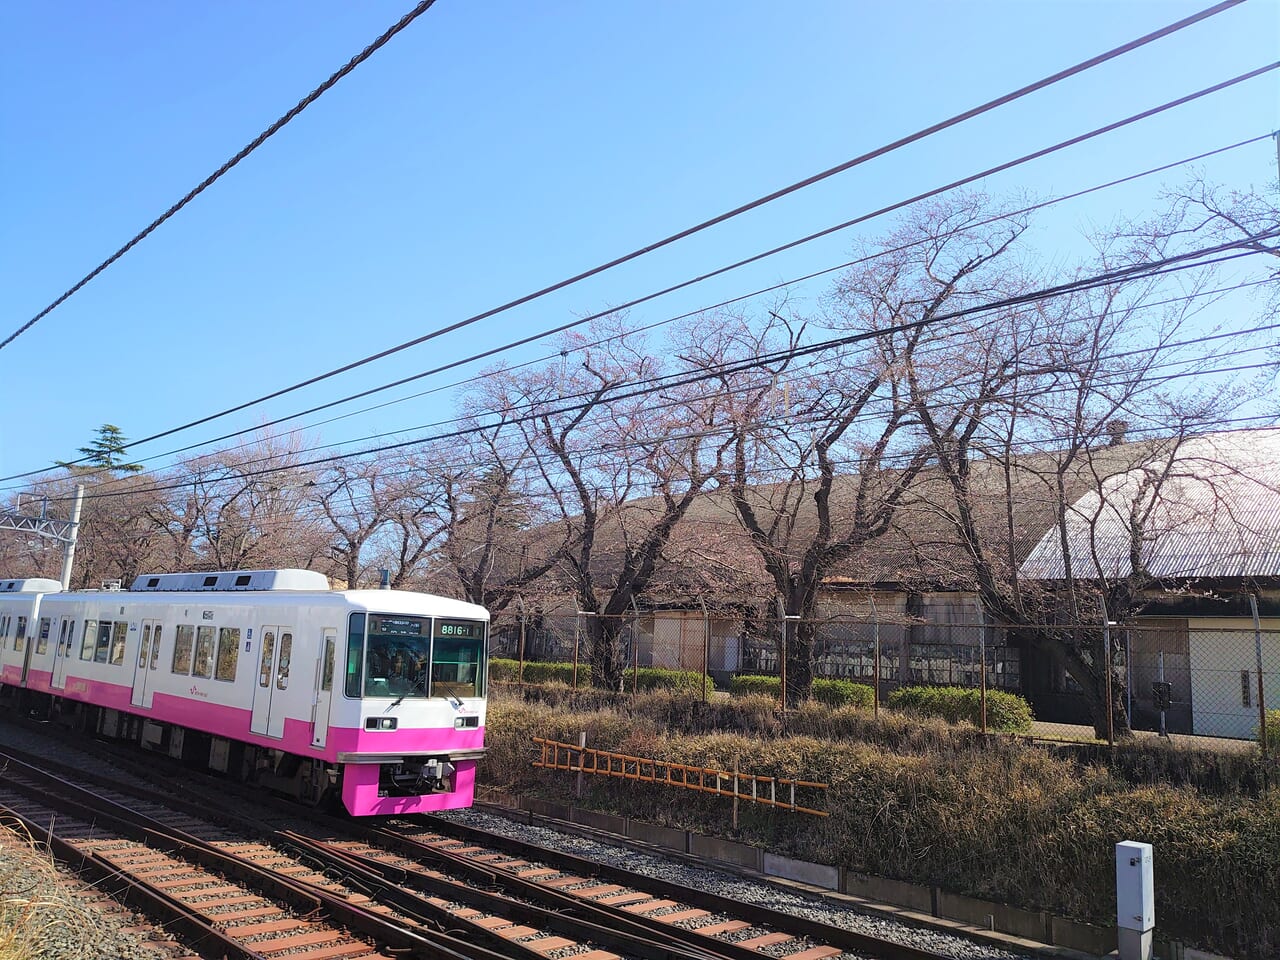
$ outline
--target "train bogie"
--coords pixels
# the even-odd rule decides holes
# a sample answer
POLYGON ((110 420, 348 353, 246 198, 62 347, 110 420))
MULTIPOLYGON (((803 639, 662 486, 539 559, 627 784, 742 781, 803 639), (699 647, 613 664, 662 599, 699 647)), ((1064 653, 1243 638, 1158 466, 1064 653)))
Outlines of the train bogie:
POLYGON ((98 734, 135 739, 144 746, 315 802, 335 794, 353 815, 406 813, 468 806, 473 799, 475 763, 483 751, 487 614, 482 608, 451 599, 400 591, 330 591, 323 576, 307 571, 232 571, 206 574, 167 574, 138 577, 129 591, 56 592, 44 581, 35 589, 0 591, 0 683, 38 709, 48 707, 98 734))

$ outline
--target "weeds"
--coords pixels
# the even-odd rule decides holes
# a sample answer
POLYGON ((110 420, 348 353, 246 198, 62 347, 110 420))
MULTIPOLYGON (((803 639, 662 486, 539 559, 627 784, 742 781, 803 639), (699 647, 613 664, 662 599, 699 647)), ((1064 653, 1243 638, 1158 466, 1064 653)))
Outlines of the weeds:
POLYGON ((50 853, 15 822, 0 823, 0 960, 32 960, 54 956, 68 960, 99 957, 94 935, 97 926, 94 916, 60 886, 57 867, 50 853))
POLYGON ((654 693, 584 712, 499 698, 492 702, 481 779, 493 786, 713 835, 731 836, 781 853, 1098 922, 1114 922, 1114 843, 1142 839, 1157 845, 1158 907, 1165 932, 1200 946, 1242 957, 1280 956, 1280 796, 1251 794, 1251 777, 1261 764, 1248 754, 1214 756, 1203 750, 1135 742, 1108 752, 1087 746, 1046 748, 1009 737, 982 737, 975 728, 883 711, 878 719, 864 709, 811 703, 783 715, 766 695, 709 702, 654 693), (586 777, 582 799, 569 796, 575 777, 531 767, 529 737, 544 735, 574 743, 582 730, 592 747, 673 762, 826 783, 829 817, 818 820, 745 805, 734 834, 725 800, 696 794, 676 797, 664 786, 586 777))

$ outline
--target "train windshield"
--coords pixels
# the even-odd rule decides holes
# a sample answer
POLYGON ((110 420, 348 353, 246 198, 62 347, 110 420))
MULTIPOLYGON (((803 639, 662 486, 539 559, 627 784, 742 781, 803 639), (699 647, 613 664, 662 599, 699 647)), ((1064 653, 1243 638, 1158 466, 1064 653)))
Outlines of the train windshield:
POLYGON ((424 617, 369 614, 364 679, 364 696, 408 698, 443 697, 454 698, 475 697, 483 695, 483 657, 486 625, 481 621, 435 619, 424 617))
POLYGON ((436 619, 435 623, 431 680, 431 695, 439 697, 461 698, 483 696, 483 669, 484 658, 485 623, 481 621, 436 619))
POLYGON ((427 697, 427 665, 430 659, 430 618, 406 616, 386 616, 371 613, 369 621, 364 691, 365 696, 427 697))

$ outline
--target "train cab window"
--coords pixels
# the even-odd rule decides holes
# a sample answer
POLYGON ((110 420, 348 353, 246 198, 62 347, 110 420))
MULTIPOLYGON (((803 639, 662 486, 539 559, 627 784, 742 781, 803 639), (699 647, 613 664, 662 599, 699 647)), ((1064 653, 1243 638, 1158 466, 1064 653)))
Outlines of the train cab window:
POLYGON ((361 694, 361 685, 366 617, 364 613, 354 613, 350 615, 346 660, 344 692, 348 698, 359 698, 361 694))
POLYGON ((92 660, 94 655, 94 651, 97 634, 98 622, 92 619, 86 619, 84 622, 80 659, 85 660, 92 660))
POLYGON ((26 637, 27 617, 18 615, 16 623, 16 629, 14 637, 14 650, 20 652, 24 649, 26 637))
POLYGON ((215 679, 223 681, 235 681, 241 632, 239 628, 232 628, 224 627, 219 629, 216 660, 215 679))
POLYGON ((161 643, 162 629, 162 625, 157 623, 154 629, 150 662, 150 670, 156 670, 158 666, 161 643))
POLYGON ((276 684, 277 689, 282 690, 287 689, 289 680, 292 640, 292 633, 288 631, 282 631, 280 636, 279 651, 279 668, 277 673, 276 684))
POLYGON ((45 617, 40 619, 37 634, 37 640, 35 652, 38 655, 44 655, 47 651, 48 643, 51 631, 51 618, 45 617))
POLYGON ((106 663, 110 652, 112 629, 113 625, 111 621, 99 621, 93 658, 96 663, 106 663))
POLYGON ((195 629, 193 625, 187 624, 181 624, 176 627, 174 651, 172 661, 172 674, 189 675, 191 671, 191 664, 195 629))
POLYGON ((196 628, 196 636, 192 676, 208 678, 212 675, 214 646, 214 627, 201 625, 196 628))
POLYGON ((431 669, 430 696, 458 698, 482 696, 484 691, 483 666, 484 662, 485 626, 483 621, 444 620, 438 618, 434 623, 431 669))
POLYGON ((113 627, 111 646, 110 663, 114 665, 123 665, 128 629, 128 622, 114 622, 113 627))
POLYGON ((142 627, 142 631, 139 649, 139 656, 137 666, 140 669, 145 669, 147 665, 150 655, 150 649, 152 625, 149 623, 144 623, 142 627))
POLYGON ((425 617, 370 614, 369 621, 363 694, 367 697, 424 698, 428 696, 428 665, 431 653, 430 619, 425 617))

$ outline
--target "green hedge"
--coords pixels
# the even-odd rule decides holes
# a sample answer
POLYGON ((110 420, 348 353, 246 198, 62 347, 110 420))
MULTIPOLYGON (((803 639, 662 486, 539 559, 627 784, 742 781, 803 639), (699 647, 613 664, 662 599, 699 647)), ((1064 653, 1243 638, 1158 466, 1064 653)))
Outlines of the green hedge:
MULTIPOLYGON (((843 679, 816 678, 812 681, 811 696, 813 700, 835 707, 851 706, 870 709, 874 702, 874 692, 871 686, 843 679)), ((729 692, 734 696, 763 695, 778 699, 781 694, 781 681, 778 676, 741 675, 732 678, 729 692)))
MULTIPOLYGON (((978 689, 950 687, 915 686, 900 688, 892 692, 888 702, 890 707, 919 715, 938 717, 951 723, 968 722, 980 725, 981 695, 978 689)), ((1003 691, 987 691, 987 729, 993 731, 1020 732, 1029 730, 1033 719, 1029 704, 1022 697, 1003 691)))
POLYGON ((623 675, 623 691, 631 691, 634 672, 636 688, 641 691, 668 690, 678 692, 687 692, 702 693, 704 680, 706 685, 705 691, 708 695, 714 691, 714 680, 696 671, 683 671, 665 668, 648 668, 642 667, 635 671, 629 670, 623 675))
POLYGON ((749 675, 739 675, 733 677, 730 684, 730 695, 735 696, 764 695, 779 699, 781 690, 781 682, 779 677, 773 676, 749 675))
MULTIPOLYGON (((535 661, 525 661, 523 677, 525 683, 540 683, 557 682, 569 685, 573 683, 574 667, 572 663, 559 663, 535 661)), ((519 662, 511 659, 493 658, 489 660, 489 679, 495 681, 505 681, 514 682, 519 679, 519 662)), ((584 687, 590 687, 590 665, 580 662, 577 669, 578 685, 584 687)))
MULTIPOLYGON (((623 677, 623 693, 632 690, 633 676, 636 688, 641 691, 667 690, 702 694, 703 676, 700 672, 641 667, 637 671, 627 670, 623 677)), ((569 685, 573 682, 573 663, 554 663, 526 661, 524 667, 524 683, 560 682, 569 685)), ((513 682, 519 680, 519 661, 494 657, 489 662, 489 676, 491 680, 513 682)), ((585 688, 591 687, 591 672, 588 664, 578 663, 578 687, 585 688)), ((714 688, 714 683, 709 676, 706 680, 708 695, 714 688)))
POLYGON ((835 707, 849 706, 870 709, 874 704, 874 691, 870 685, 857 683, 844 679, 833 679, 820 678, 812 680, 812 698, 822 703, 835 707))

